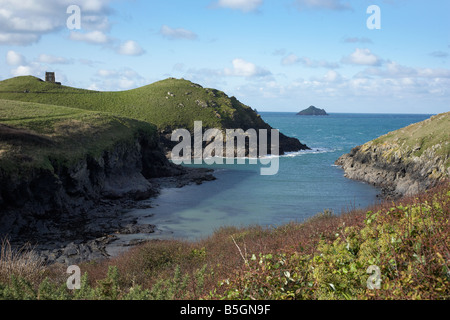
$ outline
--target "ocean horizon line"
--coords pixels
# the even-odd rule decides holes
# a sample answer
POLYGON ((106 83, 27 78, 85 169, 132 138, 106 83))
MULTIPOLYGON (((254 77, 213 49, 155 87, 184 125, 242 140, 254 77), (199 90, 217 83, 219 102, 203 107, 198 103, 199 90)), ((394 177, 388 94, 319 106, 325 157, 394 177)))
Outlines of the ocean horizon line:
MULTIPOLYGON (((440 114, 441 113, 381 113, 361 112, 327 112, 329 116, 330 115, 336 114, 337 115, 412 115, 410 116, 423 115, 432 116, 440 114)), ((296 114, 299 112, 293 111, 258 111, 259 114, 267 114, 271 113, 273 114, 277 113, 278 114, 282 113, 289 114, 296 114)), ((313 117, 327 117, 325 116, 310 116, 313 117)), ((304 116, 307 117, 309 116, 304 116)))

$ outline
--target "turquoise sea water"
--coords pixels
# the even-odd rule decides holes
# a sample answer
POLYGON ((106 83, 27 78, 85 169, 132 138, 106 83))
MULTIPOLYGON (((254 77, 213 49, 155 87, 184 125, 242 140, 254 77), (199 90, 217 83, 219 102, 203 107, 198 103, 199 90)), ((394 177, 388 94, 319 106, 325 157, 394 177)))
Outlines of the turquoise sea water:
POLYGON ((314 150, 294 153, 280 157, 280 166, 278 174, 273 176, 260 176, 259 165, 223 165, 214 167, 217 180, 199 185, 188 186, 180 189, 165 189, 157 199, 149 200, 154 208, 133 211, 129 214, 140 216, 140 223, 156 224, 158 231, 149 238, 178 238, 193 240, 208 236, 218 228, 231 225, 240 226, 254 225, 275 226, 293 221, 302 221, 326 209, 330 209, 338 214, 345 210, 357 207, 365 207, 376 202, 379 190, 367 184, 350 180, 345 177, 342 169, 334 165, 335 160, 355 147, 389 132, 426 119, 432 115, 333 114, 327 117, 312 117, 298 116, 294 113, 260 113, 264 120, 288 136, 296 137, 314 150))

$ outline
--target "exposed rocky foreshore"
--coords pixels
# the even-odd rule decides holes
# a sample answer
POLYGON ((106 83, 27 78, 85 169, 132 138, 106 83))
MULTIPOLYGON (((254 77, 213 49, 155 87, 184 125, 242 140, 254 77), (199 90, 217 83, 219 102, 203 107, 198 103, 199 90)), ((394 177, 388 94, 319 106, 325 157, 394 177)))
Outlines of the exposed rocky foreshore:
MULTIPOLYGON (((129 210, 152 208, 148 201, 143 202, 135 198, 124 197, 115 199, 102 198, 94 201, 87 202, 76 210, 60 215, 57 220, 48 215, 38 218, 34 216, 24 215, 19 217, 17 210, 15 213, 16 217, 2 220, 3 231, 7 225, 14 226, 9 233, 3 233, 16 248, 30 245, 37 252, 44 262, 49 264, 57 262, 69 265, 87 261, 109 258, 107 247, 116 241, 118 235, 131 234, 149 234, 155 231, 156 226, 147 224, 138 224, 136 217, 127 214, 129 210)), ((152 186, 152 198, 157 197, 162 188, 173 187, 180 188, 193 183, 198 184, 215 179, 212 170, 204 169, 188 169, 184 168, 183 173, 175 176, 149 179, 149 182, 152 186)), ((131 246, 138 243, 128 243, 121 246, 131 246)))
POLYGON ((0 171, 0 237, 7 237, 13 246, 19 247, 29 243, 47 263, 57 262, 71 264, 107 257, 106 246, 115 240, 115 234, 150 233, 154 231, 154 225, 137 225, 135 218, 127 217, 126 211, 143 205, 139 201, 156 196, 164 186, 182 187, 186 185, 215 179, 210 169, 189 169, 174 165, 166 159, 156 140, 152 140, 147 136, 141 136, 132 143, 117 144, 112 150, 104 151, 101 156, 94 158, 89 156, 70 168, 53 162, 53 170, 37 169, 22 175, 0 171))
POLYGON ((382 189, 381 197, 388 198, 396 198, 406 195, 412 195, 425 190, 450 177, 449 156, 450 142, 448 138, 450 113, 446 113, 431 118, 423 122, 406 127, 369 142, 361 146, 356 147, 349 153, 342 156, 336 161, 336 165, 342 166, 345 172, 345 176, 351 179, 368 182, 382 189))

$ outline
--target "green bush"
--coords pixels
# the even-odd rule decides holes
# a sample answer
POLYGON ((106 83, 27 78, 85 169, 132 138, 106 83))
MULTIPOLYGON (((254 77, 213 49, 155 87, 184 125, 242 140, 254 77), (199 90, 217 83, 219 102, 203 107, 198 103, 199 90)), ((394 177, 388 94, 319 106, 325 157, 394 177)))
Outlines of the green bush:
MULTIPOLYGON (((151 278, 151 282, 139 282, 120 275, 129 271, 125 264, 120 271, 117 266, 109 266, 106 278, 90 281, 87 271, 82 277, 80 290, 69 291, 64 283, 47 278, 39 283, 12 274, 9 281, 0 282, 0 299, 15 300, 35 299, 44 300, 138 300, 213 299, 263 300, 318 299, 421 299, 450 300, 450 226, 449 222, 450 192, 447 187, 402 203, 398 203, 367 212, 363 223, 357 222, 345 225, 345 219, 331 218, 314 222, 327 225, 328 234, 324 237, 323 232, 309 231, 310 243, 314 250, 303 251, 304 242, 296 248, 288 246, 268 252, 251 254, 247 249, 236 252, 236 239, 247 244, 255 234, 249 231, 229 233, 230 242, 240 262, 240 266, 236 266, 214 286, 205 287, 205 283, 217 278, 217 274, 224 274, 220 268, 224 259, 230 259, 230 255, 220 258, 222 263, 211 263, 211 247, 206 241, 199 246, 186 248, 174 242, 162 245, 160 249, 143 247, 143 255, 136 251, 135 257, 141 257, 138 264, 151 278), (371 288, 374 276, 379 276, 378 289, 371 288), (376 266, 379 274, 368 273, 371 266, 376 266), (181 260, 189 262, 189 266, 180 267, 181 260)), ((281 237, 286 237, 287 228, 281 227, 272 231, 266 230, 264 234, 272 241, 281 237)), ((308 228, 291 228, 303 234, 308 228)), ((263 242, 257 242, 260 249, 263 242)))
POLYGON ((355 226, 337 229, 334 240, 321 240, 313 256, 304 255, 297 253, 282 253, 253 256, 244 269, 218 285, 223 288, 220 294, 213 292, 209 297, 219 299, 354 299, 450 299, 450 268, 450 239, 449 216, 450 192, 448 188, 424 200, 416 199, 414 203, 407 205, 397 205, 385 210, 374 212, 368 211, 363 228, 355 226), (380 289, 369 288, 369 284, 375 277, 367 272, 371 266, 379 267, 380 289))

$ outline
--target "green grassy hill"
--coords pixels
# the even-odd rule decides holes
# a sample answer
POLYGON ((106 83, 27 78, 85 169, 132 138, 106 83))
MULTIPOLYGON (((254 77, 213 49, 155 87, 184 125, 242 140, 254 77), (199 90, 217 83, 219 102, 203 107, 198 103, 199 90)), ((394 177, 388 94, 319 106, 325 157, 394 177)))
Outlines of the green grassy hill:
POLYGON ((421 157, 424 153, 431 152, 445 159, 445 166, 447 169, 450 165, 450 112, 445 113, 434 116, 426 120, 389 133, 373 141, 372 146, 380 146, 388 144, 396 145, 398 149, 392 149, 390 153, 385 154, 386 158, 391 158, 396 152, 407 154, 410 159, 414 157, 421 157))
MULTIPOLYGON (((39 103, 69 107, 93 111, 109 112, 121 116, 135 119, 155 124, 161 134, 162 140, 167 149, 172 147, 169 136, 174 129, 185 128, 193 132, 194 121, 203 121, 203 128, 234 129, 273 129, 252 108, 241 103, 234 97, 228 97, 224 92, 214 89, 208 89, 187 80, 170 78, 134 90, 111 92, 100 92, 74 88, 47 82, 32 76, 23 76, 0 81, 0 99, 39 103)), ((297 139, 288 137, 280 132, 280 153, 310 149, 305 145, 300 143, 297 139)))
POLYGON ((267 124, 249 107, 241 103, 233 97, 229 97, 223 92, 212 89, 206 89, 189 81, 171 78, 132 90, 116 92, 100 92, 73 88, 45 82, 32 76, 26 76, 0 81, 0 98, 3 99, 33 102, 77 108, 88 110, 111 112, 120 115, 153 123, 162 131, 170 131, 175 128, 181 128, 193 129, 194 120, 202 120, 205 127, 214 128, 268 128, 267 124))
POLYGON ((87 155, 97 156, 117 143, 131 141, 141 132, 151 136, 155 135, 156 127, 146 122, 120 117, 112 114, 58 106, 34 103, 5 100, 0 100, 0 169, 9 171, 26 170, 26 168, 51 168, 50 160, 64 162, 68 165, 75 163, 87 155))

